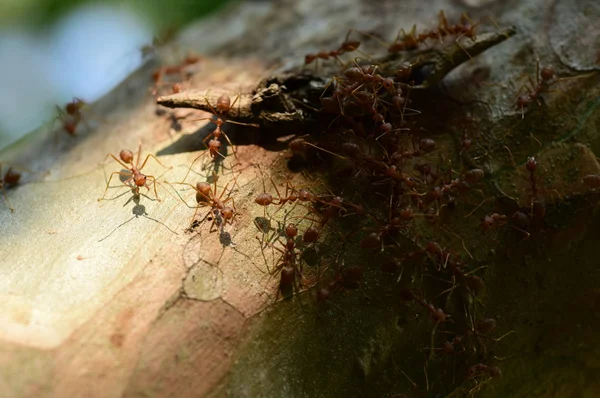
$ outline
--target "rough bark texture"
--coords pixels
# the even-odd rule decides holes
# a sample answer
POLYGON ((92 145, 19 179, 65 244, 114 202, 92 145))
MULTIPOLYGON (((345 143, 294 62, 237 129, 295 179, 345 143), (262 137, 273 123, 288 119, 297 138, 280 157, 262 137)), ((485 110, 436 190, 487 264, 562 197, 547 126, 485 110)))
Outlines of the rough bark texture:
MULTIPOLYGON (((415 321, 416 310, 397 311, 398 297, 385 294, 394 282, 385 279, 376 266, 366 272, 361 290, 342 295, 328 308, 317 308, 313 291, 274 304, 279 278, 270 274, 278 253, 260 249, 256 237, 263 238, 253 222, 264 214, 252 199, 270 184, 269 175, 281 186, 286 172, 285 148, 268 129, 226 127, 237 150, 237 161, 231 155, 213 166, 206 155, 197 162, 189 180, 218 178, 219 192, 228 184, 224 198, 232 196, 239 214, 231 225, 209 233, 209 221, 186 232, 193 210, 182 204, 181 198, 192 204, 195 191, 165 182, 181 181, 191 161, 204 151, 201 141, 213 128, 187 122, 179 132, 177 118, 207 117, 205 112, 184 110, 158 117, 154 98, 148 94, 152 71, 159 65, 153 60, 85 113, 89 125, 76 138, 44 127, 0 153, 2 163, 28 168, 21 185, 7 193, 16 210, 0 209, 1 246, 0 317, 0 391, 3 396, 65 397, 170 396, 389 396, 400 393, 463 396, 480 390, 469 380, 455 389, 453 371, 463 368, 451 359, 434 364, 426 379, 421 367, 432 324, 415 321), (110 173, 121 168, 113 161, 100 165, 108 152, 117 155, 121 148, 135 149, 141 141, 143 153, 153 153, 173 169, 166 170, 150 160, 146 171, 157 176, 159 203, 151 192, 136 199, 126 188, 108 190, 114 200, 98 202, 110 173)), ((597 290, 595 193, 587 194, 581 176, 600 171, 594 154, 600 151, 598 133, 600 96, 599 73, 562 82, 540 107, 532 106, 523 119, 514 105, 522 73, 535 74, 535 58, 554 66, 560 77, 598 70, 600 8, 595 2, 552 1, 466 2, 320 1, 245 2, 185 30, 176 43, 163 51, 194 50, 206 57, 188 86, 206 92, 248 93, 270 73, 300 66, 306 53, 337 47, 350 27, 392 39, 399 28, 435 27, 437 11, 443 8, 454 21, 465 10, 475 22, 489 15, 501 26, 516 26, 516 35, 451 72, 435 91, 424 94, 431 104, 422 113, 436 116, 430 126, 442 151, 452 158, 462 135, 453 125, 453 113, 472 112, 476 124, 470 128, 479 145, 471 160, 492 175, 491 190, 504 207, 517 208, 527 202, 527 186, 518 175, 528 155, 546 166, 546 189, 558 191, 550 224, 542 236, 525 241, 483 237, 477 222, 465 217, 445 239, 464 246, 486 269, 485 313, 497 319, 499 332, 516 331, 493 347, 505 376, 482 387, 481 396, 592 396, 600 394, 597 376, 600 350, 594 331, 599 327, 597 290)), ((295 174, 292 178, 296 187, 320 185, 309 175, 295 174)), ((289 213, 274 215, 272 225, 306 213, 299 207, 289 213)), ((350 254, 358 262, 375 263, 381 259, 358 251, 350 254)), ((322 242, 320 262, 333 261, 327 246, 336 236, 322 242)), ((368 54, 386 53, 372 40, 363 48, 368 54)), ((282 136, 295 131, 287 125, 276 132, 282 136)), ((316 270, 307 271, 308 286, 316 270)))

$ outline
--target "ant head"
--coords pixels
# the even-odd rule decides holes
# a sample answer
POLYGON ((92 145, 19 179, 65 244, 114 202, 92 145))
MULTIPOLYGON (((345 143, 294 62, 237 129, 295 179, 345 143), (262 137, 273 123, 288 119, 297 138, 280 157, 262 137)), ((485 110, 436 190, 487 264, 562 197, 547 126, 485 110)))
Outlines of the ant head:
POLYGON ((388 78, 383 79, 382 83, 383 87, 387 90, 390 90, 394 88, 394 81, 392 78, 388 77, 388 78))
POLYGON ((121 160, 125 163, 132 163, 134 156, 133 152, 130 150, 129 150, 123 149, 125 150, 121 150, 119 154, 121 160))
POLYGON ((354 40, 355 41, 346 41, 342 43, 341 47, 343 51, 348 52, 352 52, 356 51, 359 47, 361 43, 362 42, 358 41, 354 40))
POLYGON ((550 67, 545 67, 541 70, 540 74, 543 81, 547 81, 552 79, 554 76, 554 70, 550 67))
POLYGON ((19 181, 21 177, 21 174, 13 171, 10 167, 4 177, 4 182, 8 185, 16 185, 19 181))
POLYGON ((66 112, 70 115, 73 115, 78 111, 79 107, 77 102, 73 101, 68 103, 65 108, 66 112))
POLYGON ((219 113, 224 113, 228 111, 229 111, 231 105, 231 101, 229 96, 225 94, 223 94, 217 99, 216 108, 219 113))
POLYGON ((412 66, 410 63, 406 62, 401 64, 400 65, 396 71, 396 75, 400 80, 405 81, 409 79, 412 73, 412 66))
MULTIPOLYGON (((298 198, 302 201, 306 201, 311 200, 313 196, 312 195, 308 190, 304 189, 300 189, 298 192, 298 198)), ((311 227, 308 229, 312 228, 314 227, 311 227)))
POLYGON ((142 187, 146 185, 146 176, 143 174, 139 173, 134 176, 134 182, 137 187, 142 187))
POLYGON ((201 56, 194 54, 189 54, 185 56, 184 63, 187 65, 192 65, 200 61, 202 58, 201 56))
POLYGON ((208 143, 209 149, 214 150, 219 150, 221 146, 221 142, 215 139, 210 139, 208 143))
POLYGON ((408 208, 405 208, 400 211, 400 215, 401 219, 405 220, 409 220, 413 218, 413 211, 410 207, 406 207, 408 208))
POLYGON ((438 308, 434 310, 431 315, 433 319, 437 322, 445 322, 448 316, 441 308, 438 308))
POLYGON ((537 162, 534 157, 528 157, 526 164, 526 169, 531 172, 535 172, 537 168, 537 162))
POLYGON ((172 90, 174 94, 179 93, 183 91, 183 88, 181 84, 179 83, 174 83, 172 86, 172 90))
POLYGON ((226 206, 221 210, 221 214, 224 220, 230 220, 232 219, 234 215, 234 211, 232 207, 226 206))
POLYGON ((298 232, 298 231, 297 227, 293 224, 289 224, 286 228, 285 232, 287 237, 290 238, 292 238, 296 236, 298 232))
POLYGON ((530 94, 523 94, 525 95, 520 95, 517 99, 517 106, 520 107, 524 107, 530 104, 533 100, 530 94))
POLYGON ((317 59, 317 56, 314 54, 307 54, 305 57, 305 65, 307 65, 313 62, 317 59))
POLYGON ((286 243, 286 248, 288 252, 292 253, 295 247, 295 243, 293 239, 289 237, 286 243))

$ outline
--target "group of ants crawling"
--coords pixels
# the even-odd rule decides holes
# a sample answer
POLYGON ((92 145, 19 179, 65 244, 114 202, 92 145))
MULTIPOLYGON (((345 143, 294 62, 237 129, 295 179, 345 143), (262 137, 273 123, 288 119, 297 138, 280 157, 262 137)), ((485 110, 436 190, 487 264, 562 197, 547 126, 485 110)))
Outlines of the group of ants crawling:
MULTIPOLYGON (((398 275, 399 282, 405 267, 421 260, 430 264, 438 278, 452 286, 428 301, 417 288, 402 288, 399 294, 401 300, 424 311, 433 323, 430 346, 426 351, 427 364, 440 354, 453 355, 469 351, 479 358, 465 365, 466 378, 476 381, 474 390, 490 379, 500 376, 502 372, 494 363, 486 363, 486 342, 496 342, 505 337, 492 338, 497 323, 492 318, 476 319, 474 311, 465 309, 466 328, 436 347, 437 326, 453 323, 453 317, 442 308, 459 285, 470 293, 474 307, 484 284, 483 278, 474 274, 481 268, 468 269, 465 261, 455 252, 432 240, 417 243, 418 238, 411 239, 418 249, 409 251, 400 248, 399 235, 418 237, 414 224, 438 226, 445 213, 452 212, 459 199, 479 190, 487 174, 483 169, 474 167, 458 172, 433 156, 438 146, 410 117, 421 113, 412 107, 410 98, 412 67, 410 63, 402 64, 393 75, 383 76, 379 65, 359 63, 356 59, 344 63, 342 55, 359 51, 360 41, 351 39, 351 29, 338 49, 305 55, 305 65, 332 58, 341 64, 341 74, 333 77, 320 98, 320 113, 328 116, 327 134, 316 138, 295 138, 289 144, 292 154, 301 158, 308 164, 312 162, 333 164, 341 175, 351 177, 359 187, 368 187, 350 198, 331 193, 319 194, 295 187, 288 181, 283 195, 271 178, 277 197, 265 190, 253 199, 257 205, 263 206, 266 219, 267 206, 284 206, 289 203, 303 204, 316 214, 303 234, 295 223, 283 227, 284 242, 271 246, 281 254, 273 273, 280 274, 277 295, 298 292, 304 280, 300 248, 313 246, 321 237, 323 228, 332 219, 345 220, 354 217, 367 223, 344 237, 345 241, 358 237, 357 248, 383 253, 390 260, 381 262, 381 271, 398 275), (385 204, 381 209, 371 209, 367 203, 376 202, 385 204), (369 197, 371 201, 365 201, 362 195, 369 197)), ((211 229, 233 223, 237 212, 232 194, 236 179, 218 192, 217 181, 191 184, 186 181, 195 163, 207 152, 213 160, 226 157, 221 152, 221 138, 225 139, 237 158, 235 147, 221 126, 227 123, 239 123, 230 119, 230 113, 239 99, 239 95, 232 101, 229 95, 223 93, 213 106, 205 96, 215 128, 202 142, 208 149, 192 162, 180 184, 191 187, 195 192, 196 205, 189 229, 193 229, 199 209, 208 207, 212 222, 211 229)), ((530 156, 524 166, 529 190, 526 203, 511 215, 495 213, 482 215, 479 226, 483 232, 497 231, 505 224, 522 235, 522 241, 530 237, 535 223, 544 218, 545 210, 537 160, 530 156)), ((391 54, 415 50, 433 40, 443 44, 448 37, 475 40, 475 27, 464 13, 458 24, 451 24, 441 10, 437 28, 418 33, 415 26, 408 34, 402 29, 387 50, 391 54)), ((141 188, 151 189, 159 202, 156 177, 142 172, 150 158, 167 167, 151 153, 142 162, 141 145, 137 153, 124 148, 118 156, 107 154, 125 170, 112 172, 100 200, 105 200, 112 178, 116 175, 139 196, 141 188)), ((515 97, 514 108, 525 118, 525 109, 535 103, 541 104, 542 96, 551 92, 551 86, 567 78, 558 78, 551 67, 540 68, 538 59, 535 77, 521 87, 515 97)), ((316 296, 319 303, 328 302, 333 294, 360 287, 363 276, 363 266, 340 266, 327 283, 317 282, 316 296)), ((156 94, 167 76, 188 77, 203 58, 189 55, 181 64, 161 67, 152 75, 155 84, 152 93, 156 94)), ((87 103, 75 97, 58 115, 66 132, 75 135, 87 103)), ((5 189, 18 184, 21 174, 11 167, 3 175, 0 163, 0 189, 12 211, 5 189)), ((582 183, 591 190, 600 189, 600 175, 590 174, 583 178, 582 183)), ((460 156, 472 150, 473 142, 465 127, 460 156)), ((182 83, 172 83, 172 93, 183 91, 182 83)), ((381 41, 370 33, 357 32, 364 36, 381 41)), ((472 116, 465 115, 465 123, 472 123, 472 116)), ((430 384, 426 372, 425 381, 427 392, 430 384)), ((418 385, 405 374, 414 388, 418 385)), ((484 199, 469 215, 479 209, 484 199)), ((463 243, 464 250, 472 257, 463 243)))

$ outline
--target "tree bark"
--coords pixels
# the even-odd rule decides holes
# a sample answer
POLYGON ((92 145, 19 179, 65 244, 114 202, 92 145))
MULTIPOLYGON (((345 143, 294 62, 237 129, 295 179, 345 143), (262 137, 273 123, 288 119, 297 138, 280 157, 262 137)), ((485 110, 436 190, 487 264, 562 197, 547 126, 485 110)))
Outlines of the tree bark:
MULTIPOLYGON (((265 215, 253 198, 275 185, 286 186, 286 145, 276 137, 295 133, 295 119, 279 128, 276 122, 262 128, 224 126, 238 153, 213 163, 206 154, 194 166, 189 182, 218 179, 218 193, 234 198, 237 215, 232 224, 209 232, 210 221, 186 230, 194 211, 181 202, 194 203, 194 190, 172 183, 182 180, 193 160, 205 151, 201 140, 215 128, 190 119, 209 116, 201 111, 180 109, 157 115, 151 75, 161 62, 152 60, 83 114, 88 125, 74 137, 44 127, 0 153, 3 164, 25 167, 22 183, 7 193, 16 211, 0 208, 2 276, 0 316, 1 388, 2 396, 102 396, 390 396, 401 393, 417 395, 550 396, 553 390, 592 394, 599 391, 594 360, 600 351, 593 330, 597 330, 596 195, 581 183, 584 175, 600 173, 595 155, 600 149, 598 134, 600 91, 598 68, 599 9, 593 1, 468 2, 318 1, 244 2, 184 30, 178 39, 160 50, 167 53, 191 49, 204 57, 186 88, 216 93, 241 94, 240 107, 260 81, 274 73, 301 67, 305 54, 337 47, 350 27, 391 40, 400 28, 435 28, 440 8, 455 22, 463 10, 476 22, 490 15, 501 27, 516 26, 516 35, 464 63, 428 91, 416 95, 436 140, 442 158, 457 159, 463 134, 466 130, 476 143, 468 162, 484 169, 491 179, 479 201, 464 207, 449 231, 435 235, 444 246, 467 250, 473 262, 484 268, 485 292, 479 297, 486 316, 497 320, 497 333, 485 340, 491 353, 437 360, 423 367, 432 327, 423 311, 400 302, 396 283, 378 270, 384 257, 348 247, 346 261, 368 265, 360 290, 341 293, 327 307, 317 306, 314 289, 275 303, 280 277, 272 273, 280 253, 257 242, 270 239, 277 226, 306 216, 300 205, 287 212, 267 209, 272 229, 265 235, 255 225, 265 215), (548 193, 548 218, 540 232, 531 236, 482 234, 477 217, 503 209, 517 209, 527 203, 528 183, 523 163, 533 155, 541 166, 548 193), (150 159, 144 171, 157 177, 159 202, 150 190, 137 197, 124 187, 108 189, 111 200, 99 202, 109 174, 122 168, 105 155, 141 144, 142 154, 155 153, 167 170, 150 159), (562 82, 523 115, 514 104, 525 73, 535 76, 536 57, 562 76, 582 76, 562 82), (464 376, 465 369, 481 358, 492 358, 502 369, 505 377, 478 383, 464 376), (470 111, 473 123, 464 129, 458 120, 470 111), (492 340, 513 330, 512 334, 497 342, 492 340)), ((338 236, 333 228, 312 253, 316 259, 305 273, 309 288, 336 258, 338 236)), ((293 186, 317 188, 322 183, 309 173, 294 173, 293 186)), ((361 50, 377 59, 387 52, 374 40, 366 40, 361 50)))

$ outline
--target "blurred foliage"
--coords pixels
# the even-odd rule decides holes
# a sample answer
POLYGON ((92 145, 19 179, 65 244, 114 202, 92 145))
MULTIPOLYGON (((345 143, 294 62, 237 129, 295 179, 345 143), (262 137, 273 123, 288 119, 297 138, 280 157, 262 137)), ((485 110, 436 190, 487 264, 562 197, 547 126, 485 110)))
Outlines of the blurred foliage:
MULTIPOLYGON (((99 2, 94 2, 119 7, 128 8, 138 12, 145 18, 151 21, 157 32, 172 32, 177 30, 193 20, 201 17, 213 11, 230 2, 232 0, 173 0, 169 1, 155 0, 106 0, 99 2)), ((55 22, 70 11, 82 5, 95 3, 90 0, 1 0, 0 5, 0 26, 9 26, 14 25, 31 29, 40 29, 55 22)))

